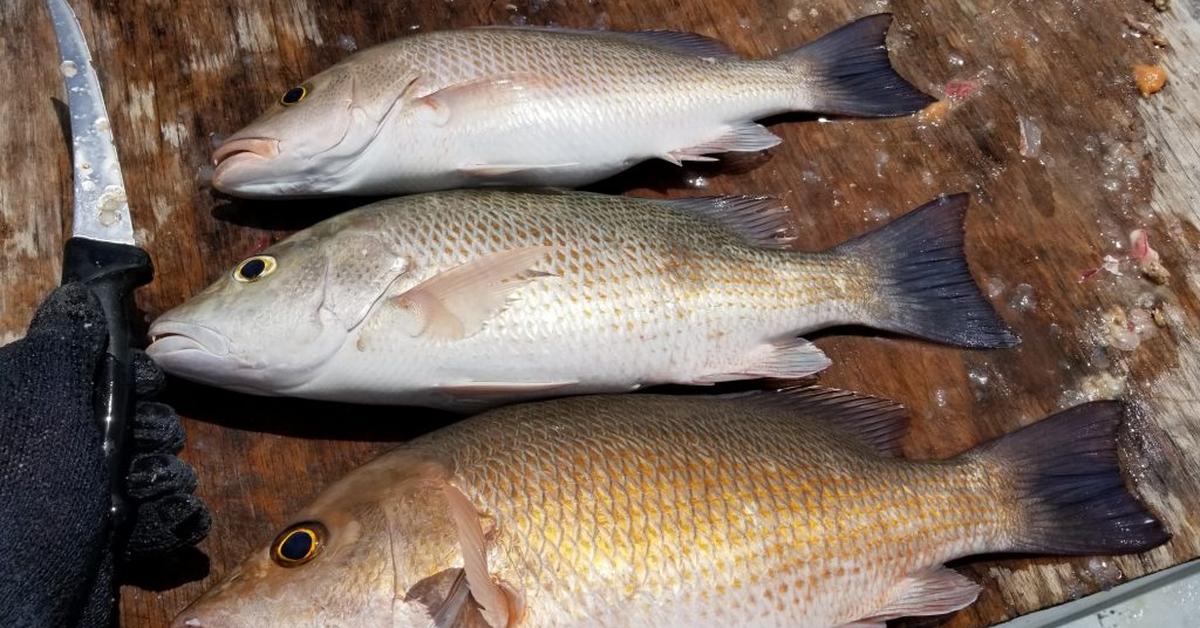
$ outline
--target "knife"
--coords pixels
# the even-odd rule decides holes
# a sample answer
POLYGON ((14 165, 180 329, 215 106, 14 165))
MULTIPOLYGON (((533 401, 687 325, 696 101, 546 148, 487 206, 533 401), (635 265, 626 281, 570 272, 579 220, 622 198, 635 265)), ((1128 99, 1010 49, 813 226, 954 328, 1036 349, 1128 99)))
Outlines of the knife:
POLYGON ((123 485, 127 467, 126 448, 129 437, 127 422, 133 411, 131 346, 132 295, 134 288, 149 282, 153 273, 149 255, 136 245, 123 178, 103 98, 87 44, 72 9, 65 0, 45 0, 53 22, 62 62, 59 68, 65 82, 72 137, 74 189, 72 235, 64 246, 62 283, 79 282, 87 286, 101 303, 108 327, 108 347, 96 374, 95 413, 104 433, 103 443, 111 490, 111 510, 114 531, 121 531, 128 517, 123 485))

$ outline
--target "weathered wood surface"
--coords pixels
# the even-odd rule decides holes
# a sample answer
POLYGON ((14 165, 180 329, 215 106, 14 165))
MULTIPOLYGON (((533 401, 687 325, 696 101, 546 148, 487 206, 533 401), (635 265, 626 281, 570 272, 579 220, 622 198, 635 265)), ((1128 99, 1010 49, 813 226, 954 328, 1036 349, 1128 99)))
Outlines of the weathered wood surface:
MULTIPOLYGON (((417 30, 510 23, 691 30, 717 37, 746 55, 763 56, 791 47, 858 16, 889 9, 898 16, 889 42, 901 71, 933 94, 977 84, 979 88, 937 123, 911 119, 823 124, 795 115, 772 124, 785 143, 761 159, 730 166, 680 170, 662 163, 648 164, 597 189, 645 194, 732 193, 776 194, 796 209, 805 226, 801 245, 817 249, 840 241, 943 192, 970 191, 969 251, 976 273, 1025 342, 1016 351, 968 352, 902 339, 826 334, 818 342, 836 361, 821 382, 899 399, 911 407, 915 422, 905 449, 913 456, 947 456, 1082 398, 1125 394, 1137 407, 1125 448, 1139 490, 1176 535, 1169 545, 1140 556, 1120 558, 971 559, 960 567, 987 586, 978 603, 944 621, 959 627, 989 624, 1198 556, 1200 533, 1191 514, 1200 509, 1200 358, 1196 262, 1200 148, 1198 57, 1200 8, 1194 0, 1176 0, 1168 13, 1156 14, 1144 0, 892 0, 695 0, 486 1, 197 0, 129 2, 75 1, 98 64, 125 170, 138 236, 156 260, 157 279, 137 296, 147 319, 195 293, 245 253, 347 205, 343 202, 274 203, 233 201, 214 195, 205 183, 213 135, 233 132, 290 85, 360 48, 417 30), (1141 303, 1163 310, 1166 326, 1131 350, 1107 349, 1101 314, 1115 307, 1127 313, 1141 303), (1173 276, 1163 288, 1142 279, 1128 261, 1081 282, 1083 271, 1128 255, 1127 233, 1144 226, 1173 276), (1167 91, 1142 102, 1133 91, 1130 66, 1162 59, 1173 76, 1167 91), (1039 156, 1021 156, 1017 116, 1030 118, 1043 133, 1039 156), (1135 32, 1125 15, 1161 34, 1171 46, 1165 51, 1135 32)), ((216 524, 202 548, 209 558, 140 576, 146 588, 125 587, 122 608, 126 626, 160 626, 248 552, 272 538, 275 527, 326 483, 398 441, 447 420, 427 412, 253 399, 175 382, 169 398, 188 418, 188 458, 201 474, 200 493, 212 506, 216 524), (164 591, 183 579, 204 578, 164 591)), ((68 159, 52 100, 62 93, 51 29, 39 0, 0 2, 0 197, 0 337, 19 337, 40 297, 56 283, 70 185, 68 159)))

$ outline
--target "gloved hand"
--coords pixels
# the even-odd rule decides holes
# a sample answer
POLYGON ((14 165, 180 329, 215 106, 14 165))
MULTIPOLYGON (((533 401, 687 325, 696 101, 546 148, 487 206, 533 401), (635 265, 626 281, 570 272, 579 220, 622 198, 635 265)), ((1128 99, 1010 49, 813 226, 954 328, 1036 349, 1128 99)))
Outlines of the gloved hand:
MULTIPOLYGON (((40 306, 25 338, 0 348, 0 626, 107 626, 113 623, 115 592, 114 573, 126 562, 162 556, 197 543, 207 534, 211 519, 205 505, 192 494, 196 480, 193 469, 175 457, 185 438, 178 417, 168 405, 139 400, 131 422, 130 461, 125 487, 131 520, 127 540, 113 528, 110 512, 110 488, 103 447, 103 432, 93 412, 93 381, 106 347, 107 333, 103 312, 94 296, 80 284, 69 284, 55 290, 40 306)), ((157 391, 163 383, 163 373, 142 353, 135 354, 136 395, 140 399, 157 391)))

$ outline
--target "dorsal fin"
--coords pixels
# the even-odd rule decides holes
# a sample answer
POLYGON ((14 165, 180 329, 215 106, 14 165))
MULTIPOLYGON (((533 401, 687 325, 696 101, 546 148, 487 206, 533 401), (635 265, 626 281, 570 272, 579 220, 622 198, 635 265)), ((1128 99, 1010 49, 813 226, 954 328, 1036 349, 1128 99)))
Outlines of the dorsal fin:
POLYGON ((721 59, 740 57, 721 41, 699 34, 688 32, 666 30, 614 31, 591 29, 577 29, 553 26, 518 26, 494 25, 474 28, 493 30, 521 30, 584 35, 622 40, 671 52, 704 58, 721 59))
POLYGON ((783 408, 834 424, 880 454, 891 457, 901 457, 901 440, 907 430, 908 417, 906 409, 896 402, 843 390, 809 385, 801 385, 770 390, 736 393, 724 396, 752 403, 758 403, 777 408, 783 408))
POLYGON ((716 222, 736 233, 752 245, 765 248, 788 249, 797 236, 795 223, 790 210, 776 199, 768 197, 728 196, 707 196, 664 200, 658 201, 679 210, 699 215, 716 222))
POLYGON ((731 50, 721 41, 702 35, 690 32, 663 30, 646 30, 644 31, 605 31, 607 36, 669 51, 698 57, 718 59, 738 58, 737 54, 731 50))

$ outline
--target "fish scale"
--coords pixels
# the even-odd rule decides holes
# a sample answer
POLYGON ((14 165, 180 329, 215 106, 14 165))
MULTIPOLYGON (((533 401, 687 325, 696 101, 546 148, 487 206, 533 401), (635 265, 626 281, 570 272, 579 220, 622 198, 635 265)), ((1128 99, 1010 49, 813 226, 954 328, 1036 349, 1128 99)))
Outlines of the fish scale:
POLYGON ((987 551, 998 537, 996 484, 964 464, 930 465, 880 458, 849 443, 834 429, 781 412, 747 411, 738 404, 650 397, 628 401, 640 411, 631 417, 621 400, 589 398, 562 400, 552 422, 536 413, 537 407, 495 410, 466 429, 449 428, 415 445, 413 454, 448 458, 457 484, 498 524, 492 568, 498 577, 519 584, 530 617, 538 625, 712 625, 759 622, 781 625, 832 625, 864 616, 885 603, 889 587, 919 565, 940 563, 954 556, 987 551))
POLYGON ((488 185, 580 185, 601 179, 646 159, 659 158, 674 162, 713 159, 707 154, 768 149, 781 140, 753 120, 796 110, 871 116, 892 116, 912 113, 931 101, 892 70, 884 42, 891 16, 877 15, 861 19, 810 44, 772 59, 743 59, 714 41, 692 34, 662 31, 620 32, 541 28, 488 27, 414 34, 361 51, 303 82, 303 96, 277 105, 231 137, 215 153, 214 185, 222 191, 253 196, 413 192, 488 185))
MULTIPOLYGON (((738 357, 759 342, 808 326, 797 312, 830 296, 818 282, 826 261, 814 255, 788 273, 773 270, 783 253, 749 248, 721 227, 652 202, 593 195, 478 193, 446 193, 428 207, 399 201, 391 205, 414 205, 409 212, 399 207, 379 207, 388 230, 395 234, 420 233, 426 236, 397 246, 421 252, 421 265, 392 289, 401 293, 439 272, 498 251, 529 246, 551 246, 555 251, 534 268, 553 275, 521 287, 510 306, 475 336, 454 342, 455 354, 430 354, 413 349, 406 366, 437 383, 441 374, 459 369, 457 354, 481 363, 472 377, 481 381, 498 381, 512 364, 497 360, 495 373, 483 372, 500 345, 506 354, 538 356, 532 375, 556 379, 580 377, 579 356, 600 357, 614 347, 627 347, 622 361, 608 363, 592 380, 622 379, 627 372, 650 372, 644 383, 685 380, 711 372, 720 356, 738 357), (448 224, 462 225, 457 231, 432 226, 448 224), (757 321, 753 326, 738 323, 749 316, 757 321), (759 280, 763 276, 784 275, 773 281, 759 280), (421 246, 437 239, 442 247, 421 246)), ((348 360, 386 359, 413 339, 371 328, 372 340, 365 349, 346 350, 348 360)), ((865 276, 859 284, 865 294, 870 284, 865 276)), ((358 377, 357 369, 338 373, 358 377)))
POLYGON ((1116 447, 1124 407, 1119 402, 1094 402, 1069 409, 945 461, 912 461, 898 456, 905 423, 902 407, 883 400, 823 388, 793 387, 725 396, 610 395, 572 398, 502 407, 416 438, 346 476, 293 516, 269 547, 259 550, 177 618, 174 627, 290 625, 357 626, 846 626, 881 628, 893 617, 948 614, 975 601, 981 586, 942 565, 946 561, 981 552, 1096 554, 1136 552, 1162 544, 1170 536, 1124 485, 1116 447), (299 532, 316 538, 317 553, 281 561, 283 543, 299 532))
POLYGON ((329 219, 262 252, 271 265, 270 275, 239 279, 238 268, 192 300, 162 315, 152 326, 149 353, 169 372, 250 392, 369 403, 410 404, 465 410, 521 399, 593 392, 614 392, 667 383, 702 385, 754 377, 799 378, 819 371, 830 363, 818 347, 796 336, 828 325, 863 324, 967 346, 1009 347, 1015 340, 977 289, 962 255, 964 196, 941 198, 886 226, 829 251, 809 253, 788 248, 797 228, 789 211, 769 200, 740 198, 642 199, 573 192, 477 190, 431 193, 381 201, 329 219))

